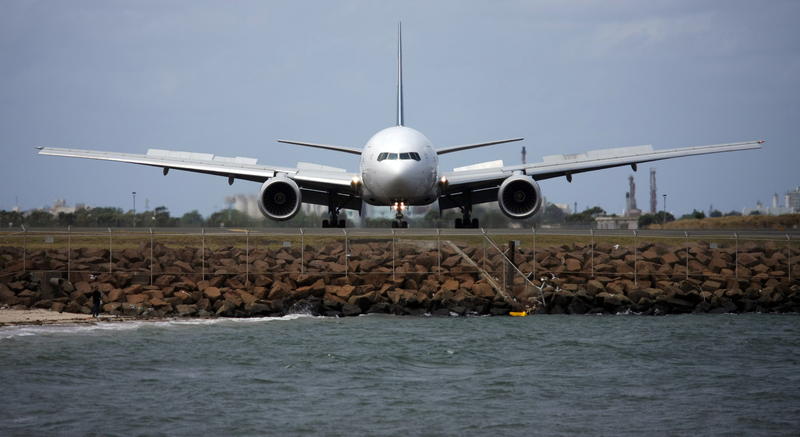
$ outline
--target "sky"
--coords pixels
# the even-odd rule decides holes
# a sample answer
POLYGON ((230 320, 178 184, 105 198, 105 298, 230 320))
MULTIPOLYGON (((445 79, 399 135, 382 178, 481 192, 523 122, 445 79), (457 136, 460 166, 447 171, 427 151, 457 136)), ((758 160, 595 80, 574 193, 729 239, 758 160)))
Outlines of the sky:
MULTIPOLYGON (((698 209, 740 210, 800 185, 800 27, 800 2, 794 1, 443 1, 31 1, 0 1, 0 209, 44 207, 56 201, 132 209, 132 192, 137 191, 137 209, 165 205, 176 216, 197 208, 203 215, 225 207, 225 196, 258 193, 259 184, 239 180, 229 187, 226 178, 175 171, 164 177, 157 167, 35 155, 34 146, 69 147, 136 153, 156 148, 258 158, 260 164, 293 167, 299 161, 322 163, 357 171, 357 156, 276 143, 277 138, 360 147, 376 132, 395 123, 396 26, 403 22, 405 124, 424 133, 438 147, 521 136, 526 141, 443 155, 440 170, 496 159, 516 165, 523 144, 532 163, 544 156, 603 148, 652 144, 656 149, 765 139, 764 149, 670 160, 641 165, 636 175, 638 207, 648 209, 649 167, 657 168, 659 209, 667 193, 667 209, 675 215, 698 209)), ((630 166, 575 175, 571 184, 563 178, 541 181, 542 192, 550 201, 623 212, 630 166)))

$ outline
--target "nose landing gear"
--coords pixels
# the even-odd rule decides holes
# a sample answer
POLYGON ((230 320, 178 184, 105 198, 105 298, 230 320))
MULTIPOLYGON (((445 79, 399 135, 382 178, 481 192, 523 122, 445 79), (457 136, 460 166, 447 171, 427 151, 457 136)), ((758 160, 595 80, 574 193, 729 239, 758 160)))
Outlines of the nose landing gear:
POLYGON ((408 223, 403 220, 404 215, 403 212, 406 206, 403 202, 395 202, 392 206, 396 213, 396 219, 392 223, 392 228, 408 228, 408 223))

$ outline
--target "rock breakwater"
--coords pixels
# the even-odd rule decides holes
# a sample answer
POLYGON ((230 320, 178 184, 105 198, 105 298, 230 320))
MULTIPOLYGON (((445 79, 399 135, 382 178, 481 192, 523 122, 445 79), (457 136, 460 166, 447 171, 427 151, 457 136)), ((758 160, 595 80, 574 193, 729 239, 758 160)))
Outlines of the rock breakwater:
POLYGON ((516 250, 514 260, 532 282, 515 273, 505 276, 510 269, 503 255, 484 251, 480 245, 458 244, 458 251, 426 241, 395 244, 387 240, 349 243, 331 243, 318 247, 221 247, 215 249, 144 244, 110 252, 106 249, 38 250, 24 252, 18 247, 0 247, 0 306, 90 313, 91 292, 97 289, 103 294, 103 313, 143 317, 229 317, 276 316, 296 312, 344 316, 372 313, 451 315, 479 314, 506 315, 511 309, 535 308, 536 312, 573 314, 635 312, 649 315, 697 312, 800 312, 800 288, 797 250, 771 242, 751 243, 735 249, 700 243, 681 246, 640 242, 635 249, 601 243, 594 246, 580 243, 516 250), (513 299, 504 298, 497 288, 499 283, 513 299))

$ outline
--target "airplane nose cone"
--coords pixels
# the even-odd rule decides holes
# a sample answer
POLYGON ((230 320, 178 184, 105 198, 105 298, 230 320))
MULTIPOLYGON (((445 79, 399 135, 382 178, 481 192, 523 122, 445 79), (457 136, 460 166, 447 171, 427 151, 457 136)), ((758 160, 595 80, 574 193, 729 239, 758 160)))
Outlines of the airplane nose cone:
POLYGON ((389 166, 382 172, 381 177, 384 183, 382 184, 385 192, 392 198, 405 199, 415 197, 417 189, 417 182, 407 163, 396 162, 389 166))

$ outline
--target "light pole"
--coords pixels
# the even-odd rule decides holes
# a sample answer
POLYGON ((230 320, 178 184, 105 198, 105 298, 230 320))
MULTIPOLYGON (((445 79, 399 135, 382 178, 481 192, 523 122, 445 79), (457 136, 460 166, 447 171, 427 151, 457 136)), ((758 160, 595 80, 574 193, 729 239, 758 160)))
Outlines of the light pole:
POLYGON ((133 226, 135 229, 136 225, 136 205, 135 201, 136 197, 136 192, 134 191, 132 192, 133 202, 133 226))
POLYGON ((664 211, 662 217, 662 226, 665 224, 666 220, 666 201, 667 195, 665 192, 663 195, 662 193, 663 199, 663 207, 664 211))

